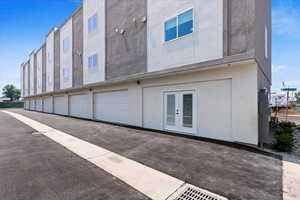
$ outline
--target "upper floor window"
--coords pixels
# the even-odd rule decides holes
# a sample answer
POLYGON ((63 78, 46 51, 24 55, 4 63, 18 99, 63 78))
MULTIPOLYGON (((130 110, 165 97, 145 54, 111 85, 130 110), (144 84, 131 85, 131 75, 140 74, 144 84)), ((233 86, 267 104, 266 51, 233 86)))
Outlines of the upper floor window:
POLYGON ((98 66, 98 58, 97 54, 95 54, 93 55, 88 57, 88 66, 89 68, 98 66))
POLYGON ((193 20, 194 16, 193 9, 191 9, 187 11, 165 22, 165 42, 179 38, 192 33, 194 28, 194 24, 193 20))
POLYGON ((67 38, 63 40, 63 51, 66 52, 69 48, 69 44, 70 46, 69 41, 69 37, 67 37, 67 38))
POLYGON ((97 14, 95 14, 89 18, 88 21, 88 32, 90 33, 94 31, 97 27, 98 23, 98 19, 97 14))
POLYGON ((69 80, 69 76, 70 72, 69 74, 69 68, 63 68, 63 77, 64 81, 65 81, 69 80))
POLYGON ((51 52, 48 52, 48 63, 52 63, 52 57, 51 52))

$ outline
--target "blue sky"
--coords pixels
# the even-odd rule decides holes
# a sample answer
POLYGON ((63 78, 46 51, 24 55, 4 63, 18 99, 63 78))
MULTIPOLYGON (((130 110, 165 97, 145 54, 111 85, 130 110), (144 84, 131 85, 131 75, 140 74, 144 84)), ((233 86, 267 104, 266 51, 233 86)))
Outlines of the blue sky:
MULTIPOLYGON (((45 36, 53 26, 58 26, 63 23, 66 18, 80 5, 81 0, 0 0, 0 89, 7 84, 13 84, 19 87, 19 69, 22 62, 27 60, 30 52, 34 49, 38 49, 45 40, 45 36)), ((273 30, 273 68, 273 91, 280 91, 282 81, 286 81, 286 83, 292 87, 296 87, 300 89, 300 65, 298 61, 300 57, 300 0, 273 0, 272 10, 273 30)))

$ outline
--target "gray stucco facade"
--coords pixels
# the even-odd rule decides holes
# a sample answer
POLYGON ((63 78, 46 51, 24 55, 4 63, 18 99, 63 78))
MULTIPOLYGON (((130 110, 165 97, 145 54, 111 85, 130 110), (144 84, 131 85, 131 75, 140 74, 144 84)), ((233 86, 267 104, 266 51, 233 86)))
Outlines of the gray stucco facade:
POLYGON ((132 0, 128 1, 110 0, 106 0, 106 71, 106 80, 139 73, 146 72, 147 54, 147 25, 142 21, 147 15, 147 0, 132 0), (125 32, 122 34, 122 29, 125 32))
POLYGON ((54 32, 54 91, 59 91, 60 89, 60 30, 58 30, 54 32))
POLYGON ((34 56, 34 94, 37 94, 37 58, 35 53, 34 56))
POLYGON ((73 42, 73 73, 72 77, 73 87, 81 87, 83 84, 83 35, 83 10, 81 6, 73 15, 72 19, 72 23, 73 35, 72 34, 73 42))
POLYGON ((42 92, 45 93, 46 91, 46 63, 47 59, 46 54, 46 44, 43 44, 42 49, 42 92))

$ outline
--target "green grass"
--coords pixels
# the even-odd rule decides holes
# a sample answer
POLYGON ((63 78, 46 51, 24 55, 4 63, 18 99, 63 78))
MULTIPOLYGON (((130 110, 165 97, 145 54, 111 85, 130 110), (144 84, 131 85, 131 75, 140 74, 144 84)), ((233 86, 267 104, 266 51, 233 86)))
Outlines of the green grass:
POLYGON ((14 102, 10 103, 0 103, 0 108, 23 108, 24 106, 24 102, 14 102))

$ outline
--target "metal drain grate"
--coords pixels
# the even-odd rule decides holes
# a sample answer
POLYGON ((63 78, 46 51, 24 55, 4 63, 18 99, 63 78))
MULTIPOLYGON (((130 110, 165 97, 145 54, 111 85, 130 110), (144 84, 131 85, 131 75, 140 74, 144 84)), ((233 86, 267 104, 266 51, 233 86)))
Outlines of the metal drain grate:
POLYGON ((44 133, 38 132, 32 132, 34 133, 30 133, 34 136, 42 135, 44 133))
POLYGON ((182 187, 169 198, 167 199, 170 200, 228 200, 227 198, 223 197, 205 190, 199 188, 192 185, 186 184, 182 187))

